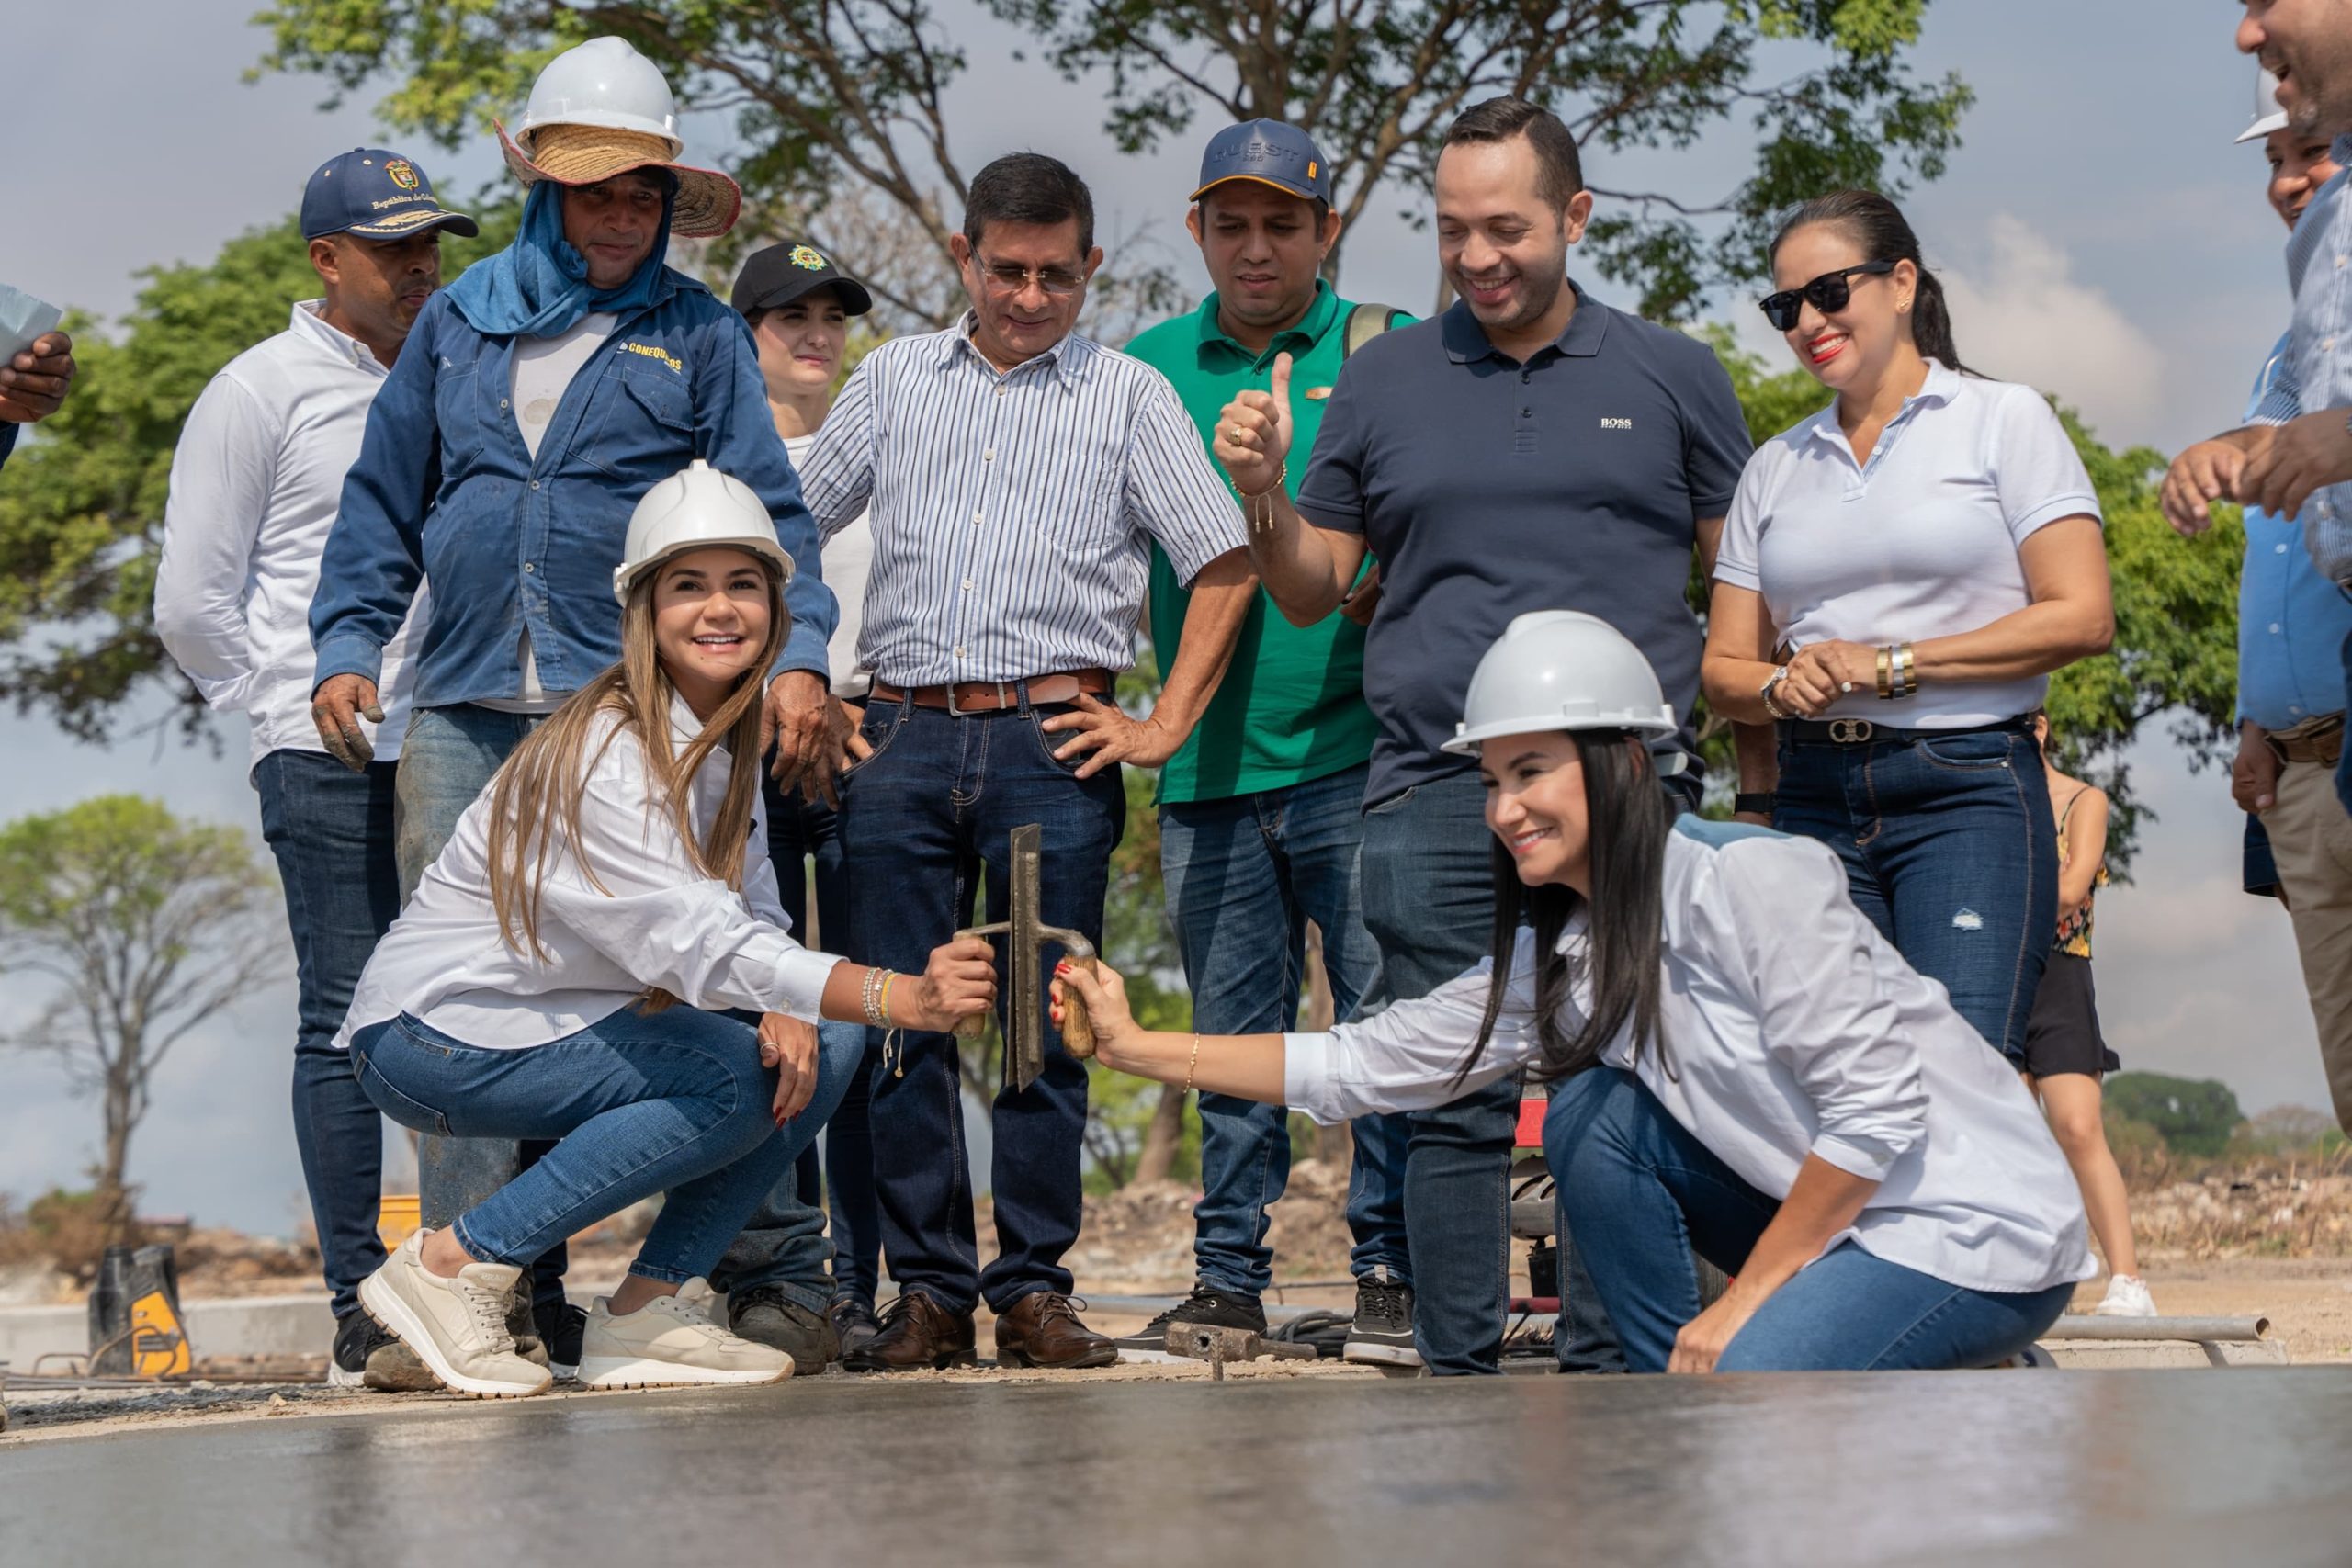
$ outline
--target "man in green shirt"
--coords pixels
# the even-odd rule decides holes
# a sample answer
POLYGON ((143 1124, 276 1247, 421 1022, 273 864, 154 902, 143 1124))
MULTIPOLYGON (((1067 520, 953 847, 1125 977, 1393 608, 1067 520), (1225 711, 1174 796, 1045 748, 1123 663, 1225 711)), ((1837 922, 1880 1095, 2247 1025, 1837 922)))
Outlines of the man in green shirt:
MULTIPOLYGON (((1260 1033, 1296 1028, 1307 921, 1318 928, 1336 1018, 1346 1018, 1377 978, 1377 951, 1360 919, 1362 806, 1376 724, 1361 694, 1364 629, 1343 610, 1309 627, 1293 626, 1261 590, 1243 626, 1228 672, 1191 738, 1161 769, 1159 803, 1165 889, 1193 1000, 1193 1025, 1205 1032, 1260 1033)), ((1296 128, 1261 119, 1226 129, 1210 141, 1187 220, 1216 289, 1197 310, 1144 332, 1126 351, 1168 376, 1210 446, 1218 412, 1243 389, 1266 389, 1278 354, 1293 358, 1298 467, 1282 481, 1295 488, 1350 344, 1387 326, 1398 313, 1341 301, 1318 273, 1342 222, 1330 207, 1331 172, 1313 141, 1296 128)), ((1119 1344, 1125 1355, 1161 1351, 1171 1322, 1265 1328, 1261 1295, 1272 1280, 1266 1211, 1285 1189, 1290 1155, 1285 1111, 1219 1095, 1201 1095, 1203 1199, 1196 1212, 1196 1284, 1191 1298, 1119 1344)), ((1386 1116, 1358 1121, 1349 1207, 1359 1301, 1346 1354, 1351 1360, 1418 1367, 1403 1205, 1405 1119, 1386 1116)), ((1174 659, 1189 598, 1167 559, 1155 547, 1148 603, 1153 640, 1163 670, 1174 659)))

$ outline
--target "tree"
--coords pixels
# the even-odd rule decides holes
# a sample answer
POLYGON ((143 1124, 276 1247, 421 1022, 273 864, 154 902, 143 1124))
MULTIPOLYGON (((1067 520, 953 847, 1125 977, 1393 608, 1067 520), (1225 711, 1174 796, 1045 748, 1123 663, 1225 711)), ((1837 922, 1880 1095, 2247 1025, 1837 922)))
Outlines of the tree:
POLYGON ((76 1089, 99 1096, 104 1142, 93 1175, 108 1239, 119 1239, 129 1224, 130 1195, 126 1178, 130 1140, 150 1105, 153 1075, 175 1043, 277 975, 284 961, 271 880, 242 831, 182 820, 155 800, 108 795, 60 811, 26 817, 0 829, 0 967, 52 987, 36 1023, 7 1037, 6 1043, 56 1055, 76 1089))
MULTIPOLYGON (((0 474, 0 694, 23 712, 44 710, 77 740, 103 742, 122 738, 122 707, 143 696, 170 693, 181 731, 190 737, 206 732, 202 700, 168 661, 153 630, 152 598, 172 457, 189 409, 212 376, 235 355, 286 328, 291 305, 321 292, 294 217, 229 241, 211 264, 153 267, 119 338, 92 332, 85 318, 74 323, 80 371, 74 394, 0 474)), ((445 276, 511 238, 519 208, 485 212, 481 238, 445 241, 445 276)))
MULTIPOLYGON (((2109 854, 2116 872, 2127 870, 2143 808, 2137 800, 2123 756, 2144 723, 2171 713, 2171 736, 2198 768, 2222 759, 2234 747, 2237 581, 2245 543, 2236 510, 2222 508, 2215 527, 2194 541, 2183 541, 2162 521, 2155 491, 2165 465, 2162 454, 2143 446, 2118 453, 2103 445, 2072 410, 2057 410, 2091 478, 2101 506, 2115 605, 2116 635, 2109 653, 2068 667, 2052 676, 2048 705, 2060 766, 2105 788, 2113 802, 2109 854)), ((1826 405, 1829 394, 1803 369, 1772 374, 1759 358, 1739 348, 1728 330, 1714 327, 1706 333, 1729 372, 1755 441, 1761 444, 1826 405)), ((1728 728, 1709 721, 1702 727, 1712 778, 1727 789, 1730 775, 1728 728)))
MULTIPOLYGON (((1613 151, 1687 148, 1744 122, 1758 141, 1752 171, 1724 194, 1695 200, 1655 190, 1613 189, 1589 240, 1605 273, 1640 286, 1645 313, 1686 316, 1713 281, 1757 276, 1773 213, 1796 199, 1850 184, 1901 193, 1911 178, 1939 175, 1973 95, 1955 76, 1922 84, 1909 67, 1928 0, 1536 0, 1510 6, 1442 0, 981 0, 995 16, 1032 35, 1065 77, 1106 80, 1105 135, 1130 152, 1193 130, 1194 119, 1282 118, 1313 131, 1340 173, 1339 209, 1358 218, 1381 193, 1426 188, 1442 129, 1465 104, 1510 92, 1554 106, 1586 144, 1613 151)), ((263 69, 320 73, 343 96, 389 72, 401 83, 379 108, 389 123, 449 147, 524 102, 537 71, 557 51, 599 32, 620 35, 657 62, 694 107, 734 111, 742 152, 733 163, 760 231, 786 214, 803 220, 846 195, 877 197, 944 254, 969 186, 950 131, 950 91, 973 62, 925 0, 280 0, 256 18, 273 32, 263 69)), ((894 285, 886 294, 906 309, 916 301, 894 285)))
POLYGON ((2115 1074, 2105 1082, 2106 1103, 2113 1114, 2154 1127, 2174 1154, 2204 1157, 2221 1156, 2243 1118, 2234 1092, 2218 1080, 2190 1080, 2161 1074, 2135 1071, 2115 1074))

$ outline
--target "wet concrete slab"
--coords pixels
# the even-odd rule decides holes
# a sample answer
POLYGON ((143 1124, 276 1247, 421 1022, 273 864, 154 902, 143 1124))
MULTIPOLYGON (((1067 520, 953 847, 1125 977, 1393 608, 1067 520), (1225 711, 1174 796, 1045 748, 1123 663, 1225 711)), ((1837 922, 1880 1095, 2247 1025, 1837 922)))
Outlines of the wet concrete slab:
POLYGON ((0 1446, 0 1560, 14 1564, 537 1563, 1540 1563, 2342 1562, 2352 1559, 2352 1368, 2174 1372, 2016 1372, 1737 1378, 959 1384, 830 1378, 726 1395, 675 1392, 480 1404, 447 1404, 0 1446))

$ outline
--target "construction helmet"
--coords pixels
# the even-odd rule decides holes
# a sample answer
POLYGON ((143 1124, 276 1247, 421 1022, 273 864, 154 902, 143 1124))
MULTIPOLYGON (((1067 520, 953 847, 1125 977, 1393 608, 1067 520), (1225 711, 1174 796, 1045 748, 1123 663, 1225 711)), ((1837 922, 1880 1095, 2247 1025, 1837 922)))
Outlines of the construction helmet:
POLYGON ((2255 113, 2252 122, 2234 141, 2240 143, 2262 140, 2271 133, 2287 128, 2288 118, 2277 96, 2278 80, 2268 69, 2258 69, 2255 113))
POLYGON ((1619 728, 1654 737, 1672 736, 1678 725, 1649 662, 1631 641, 1602 619, 1577 611, 1546 611, 1517 615, 1480 660, 1469 683, 1463 719, 1444 751, 1473 755, 1484 740, 1501 736, 1544 731, 1619 728))
POLYGON ((635 581, 670 557, 685 551, 716 547, 735 547, 756 554, 775 564, 784 581, 789 582, 796 569, 790 556, 779 544, 769 509, 748 486, 696 459, 686 468, 654 484, 635 507, 628 529, 624 560, 614 572, 615 597, 626 606, 635 581))
POLYGON ((535 133, 544 126, 560 124, 633 131, 661 138, 668 144, 667 158, 676 160, 684 152, 673 94, 660 69, 620 37, 597 37, 554 58, 537 76, 514 139, 526 155, 533 154, 535 133))

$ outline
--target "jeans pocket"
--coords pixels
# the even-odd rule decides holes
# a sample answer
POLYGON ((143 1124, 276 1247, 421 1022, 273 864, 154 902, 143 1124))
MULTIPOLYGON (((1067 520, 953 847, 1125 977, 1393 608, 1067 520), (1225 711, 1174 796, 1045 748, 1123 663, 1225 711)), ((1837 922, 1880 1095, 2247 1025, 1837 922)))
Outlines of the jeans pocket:
POLYGON ((1934 766, 1962 771, 1984 771, 2008 766, 2018 737, 2007 731, 1973 731, 1935 739, 1923 739, 1913 743, 1917 754, 1934 766))
POLYGON ((1083 752, 1067 761, 1055 754, 1057 748, 1068 743, 1072 737, 1069 733, 1049 733, 1044 728, 1045 719, 1061 713, 1075 712, 1077 708, 1068 705, 1057 705, 1050 711, 1032 706, 1027 715, 1027 723, 1039 746, 1041 755, 1048 764, 1064 774, 1073 776, 1092 752, 1083 752))
POLYGON ((396 1089, 363 1051, 354 1047, 355 1069, 363 1089, 379 1111, 402 1126, 440 1136, 450 1136, 450 1125, 447 1117, 441 1112, 413 1099, 396 1089))
POLYGON ((1398 793, 1364 807, 1363 813, 1365 817, 1385 815, 1400 809, 1416 796, 1419 786, 1409 786, 1398 793))
POLYGON ((885 753, 907 722, 910 709, 903 704, 869 703, 857 732, 870 749, 866 758, 853 761, 838 772, 836 780, 845 780, 859 773, 885 753))

